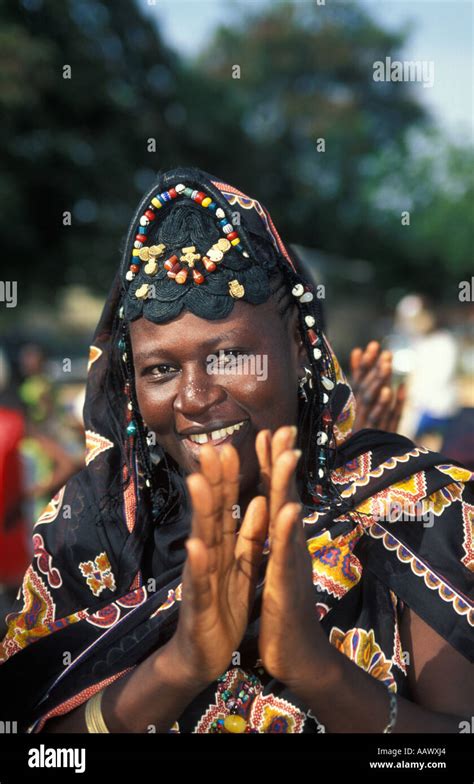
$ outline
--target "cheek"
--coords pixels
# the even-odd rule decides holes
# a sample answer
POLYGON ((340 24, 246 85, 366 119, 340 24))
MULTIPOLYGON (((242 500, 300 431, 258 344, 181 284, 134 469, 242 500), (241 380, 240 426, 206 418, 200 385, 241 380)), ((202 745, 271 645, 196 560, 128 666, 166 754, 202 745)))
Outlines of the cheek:
POLYGON ((135 385, 136 387, 137 400, 141 415, 143 419, 150 429, 158 433, 166 428, 166 424, 172 421, 172 396, 164 393, 163 388, 159 389, 158 385, 147 383, 142 379, 136 379, 135 385))

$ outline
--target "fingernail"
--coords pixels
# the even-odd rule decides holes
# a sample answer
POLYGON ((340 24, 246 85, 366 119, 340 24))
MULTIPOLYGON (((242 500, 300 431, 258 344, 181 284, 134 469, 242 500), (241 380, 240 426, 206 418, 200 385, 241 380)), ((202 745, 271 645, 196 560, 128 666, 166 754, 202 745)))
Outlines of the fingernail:
POLYGON ((302 450, 298 449, 296 449, 292 450, 295 455, 296 454, 298 461, 302 454, 302 450))

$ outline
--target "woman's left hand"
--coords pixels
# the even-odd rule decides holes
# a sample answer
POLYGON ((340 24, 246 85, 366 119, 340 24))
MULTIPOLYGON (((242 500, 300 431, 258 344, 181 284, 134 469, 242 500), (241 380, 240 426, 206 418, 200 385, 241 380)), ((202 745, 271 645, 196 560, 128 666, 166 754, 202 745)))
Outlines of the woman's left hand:
POLYGON ((311 558, 306 544, 301 519, 302 506, 297 500, 294 473, 297 462, 294 451, 283 443, 280 429, 273 437, 271 450, 263 438, 257 440, 257 451, 263 475, 269 476, 270 547, 262 599, 259 641, 259 655, 266 670, 275 678, 291 688, 292 684, 300 684, 306 673, 314 670, 315 662, 326 657, 331 646, 320 625, 316 610, 311 558), (284 480, 293 461, 290 486, 286 488, 284 480))

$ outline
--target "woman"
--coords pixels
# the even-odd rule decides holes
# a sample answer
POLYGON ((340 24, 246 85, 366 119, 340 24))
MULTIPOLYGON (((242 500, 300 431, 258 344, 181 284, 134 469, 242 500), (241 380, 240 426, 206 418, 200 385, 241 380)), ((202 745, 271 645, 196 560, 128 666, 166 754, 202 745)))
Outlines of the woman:
POLYGON ((474 707, 471 673, 473 624, 472 475, 402 437, 366 429, 351 437, 354 399, 317 321, 314 296, 263 205, 197 168, 180 168, 163 173, 139 206, 129 230, 122 261, 92 345, 85 408, 88 449, 85 468, 65 485, 39 518, 33 536, 35 552, 2 643, 2 692, 15 687, 8 713, 27 732, 457 732, 474 707), (409 516, 392 514, 395 503, 411 504, 409 516))

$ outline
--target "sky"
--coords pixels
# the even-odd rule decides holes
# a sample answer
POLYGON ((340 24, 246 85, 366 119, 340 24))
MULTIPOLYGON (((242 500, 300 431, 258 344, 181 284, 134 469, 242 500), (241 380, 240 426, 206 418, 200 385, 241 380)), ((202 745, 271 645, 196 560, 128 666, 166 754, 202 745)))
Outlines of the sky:
MULTIPOLYGON (((425 87, 421 84, 413 84, 421 102, 428 107, 440 125, 453 141, 473 142, 474 119, 473 87, 474 55, 473 36, 474 5, 471 0, 360 0, 380 26, 389 29, 399 29, 409 23, 413 30, 401 55, 404 60, 418 60, 432 62, 434 69, 434 83, 432 87, 425 87)), ((136 0, 143 11, 155 19, 166 42, 183 53, 188 52, 191 56, 205 48, 215 27, 222 23, 230 23, 233 19, 230 0, 136 0)), ((240 0, 240 5, 254 8, 277 4, 280 0, 240 0)), ((316 0, 296 0, 300 2, 316 2, 316 0)))

